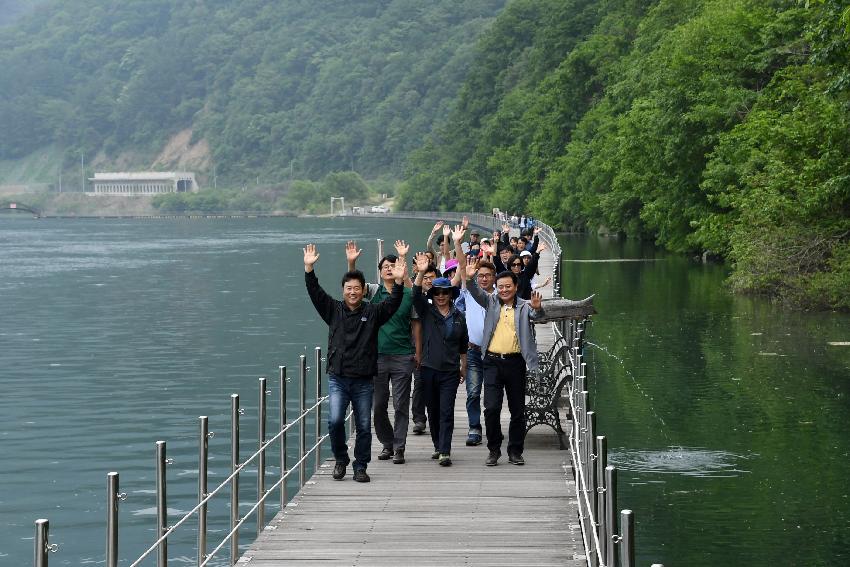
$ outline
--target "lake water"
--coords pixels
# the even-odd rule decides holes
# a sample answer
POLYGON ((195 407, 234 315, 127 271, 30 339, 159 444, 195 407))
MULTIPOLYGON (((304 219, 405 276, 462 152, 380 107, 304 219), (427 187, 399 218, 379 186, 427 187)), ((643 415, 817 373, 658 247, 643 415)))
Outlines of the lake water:
MULTIPOLYGON (((33 220, 5 215, 0 216, 0 386, 0 455, 0 565, 25 566, 32 562, 33 521, 41 516, 51 520, 51 541, 61 549, 49 559, 54 566, 103 563, 106 472, 121 473, 121 558, 137 557, 154 538, 154 441, 168 440, 169 508, 173 518, 194 505, 197 479, 197 415, 210 415, 211 487, 226 476, 229 465, 229 395, 241 394, 243 458, 255 450, 257 377, 271 377, 270 416, 276 416, 277 366, 284 363, 295 377, 299 355, 325 345, 326 331, 305 296, 301 247, 305 241, 317 242, 321 256, 316 272, 327 289, 334 290, 345 267, 343 243, 353 237, 365 250, 359 266, 374 275, 376 236, 407 239, 421 246, 431 224, 423 221, 346 219, 142 220, 33 220)), ((635 510, 639 563, 662 562, 666 565, 847 565, 850 443, 844 429, 849 420, 850 347, 829 345, 850 340, 850 319, 846 315, 799 313, 762 301, 731 296, 722 288, 723 268, 692 263, 637 243, 590 237, 564 237, 564 291, 571 298, 596 293, 599 314, 589 328, 587 358, 600 433, 608 436, 612 462, 620 467, 619 507, 635 510)), ((174 565, 194 562, 192 523, 168 548, 174 565)), ((227 531, 227 496, 210 507, 211 543, 227 531)), ((254 497, 256 476, 249 471, 242 478, 243 503, 254 497)), ((254 524, 244 526, 242 542, 250 541, 254 524)), ((270 457, 269 480, 280 473, 270 457)), ((291 398, 287 409, 294 416, 298 403, 291 398)))

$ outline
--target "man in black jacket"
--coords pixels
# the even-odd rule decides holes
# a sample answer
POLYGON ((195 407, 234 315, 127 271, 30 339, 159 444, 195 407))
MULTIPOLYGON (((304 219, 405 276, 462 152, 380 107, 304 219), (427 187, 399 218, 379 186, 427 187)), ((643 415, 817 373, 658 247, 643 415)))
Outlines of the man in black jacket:
POLYGON ((344 422, 346 408, 351 402, 356 428, 353 469, 355 482, 370 482, 366 469, 371 457, 371 412, 374 386, 372 379, 376 373, 378 356, 377 339, 379 327, 390 319, 400 306, 403 296, 403 282, 406 272, 406 261, 396 261, 393 268, 395 282, 390 297, 380 303, 374 304, 363 301, 366 285, 362 272, 356 271, 347 272, 342 279, 343 301, 332 299, 320 286, 313 268, 319 257, 314 244, 308 244, 304 249, 305 280, 309 296, 320 316, 329 326, 327 365, 329 400, 328 431, 336 463, 332 477, 337 480, 343 479, 350 459, 345 441, 344 422))

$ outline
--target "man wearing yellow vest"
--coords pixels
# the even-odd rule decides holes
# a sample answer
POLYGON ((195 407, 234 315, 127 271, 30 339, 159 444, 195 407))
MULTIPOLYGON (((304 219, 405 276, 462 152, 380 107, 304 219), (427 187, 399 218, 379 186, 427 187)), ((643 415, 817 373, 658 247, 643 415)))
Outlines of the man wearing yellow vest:
POLYGON ((496 295, 490 295, 479 287, 475 277, 479 261, 473 261, 466 267, 467 288, 475 301, 485 309, 485 317, 482 347, 486 349, 483 358, 483 400, 486 436, 489 454, 485 462, 486 466, 496 466, 501 454, 502 436, 500 414, 505 394, 510 414, 507 450, 509 463, 517 465, 524 465, 523 453, 526 428, 525 408, 526 370, 534 372, 538 370, 538 358, 533 326, 533 320, 543 317, 542 298, 539 293, 533 291, 530 302, 517 297, 517 276, 511 272, 503 271, 496 276, 496 295))

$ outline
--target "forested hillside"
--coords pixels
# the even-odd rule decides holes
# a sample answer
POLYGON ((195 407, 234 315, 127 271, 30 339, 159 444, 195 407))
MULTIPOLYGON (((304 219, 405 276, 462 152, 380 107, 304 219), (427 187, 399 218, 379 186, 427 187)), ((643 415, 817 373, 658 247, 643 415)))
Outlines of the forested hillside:
MULTIPOLYGON (((145 157, 155 155, 173 133, 191 128, 195 142, 203 138, 210 149, 219 179, 236 182, 259 175, 266 179, 318 178, 331 171, 355 170, 366 176, 400 172, 407 153, 420 144, 438 118, 445 116, 470 64, 473 44, 504 4, 504 0, 442 0, 423 2, 412 0, 209 0, 188 2, 180 0, 47 0, 34 14, 26 14, 0 30, 0 159, 20 158, 51 144, 63 149, 66 167, 79 162, 81 154, 106 156, 104 160, 133 153, 145 157)), ((29 2, 4 0, 10 17, 19 14, 29 2)))
POLYGON ((847 0, 606 0, 513 0, 480 40, 476 59, 449 119, 411 158, 400 201, 406 208, 440 208, 526 210, 562 228, 598 230, 654 240, 673 251, 708 253, 728 259, 733 267, 731 281, 735 288, 787 298, 799 304, 850 308, 850 19, 847 0))

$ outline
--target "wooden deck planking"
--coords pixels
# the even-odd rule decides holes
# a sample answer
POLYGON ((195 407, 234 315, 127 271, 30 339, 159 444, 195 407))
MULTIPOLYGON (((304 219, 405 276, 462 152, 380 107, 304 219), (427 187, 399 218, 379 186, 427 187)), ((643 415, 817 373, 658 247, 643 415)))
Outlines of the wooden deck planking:
MULTIPOLYGON (((465 385, 459 387, 456 402, 451 467, 441 467, 430 456, 433 450, 430 434, 408 436, 405 465, 373 459, 367 468, 373 482, 364 485, 351 479, 351 467, 343 482, 331 479, 333 460, 326 461, 282 512, 278 513, 238 562, 262 567, 363 566, 436 565, 570 567, 585 564, 569 452, 559 450, 557 437, 550 427, 538 426, 527 434, 525 450, 526 466, 509 465, 504 454, 497 467, 485 467, 486 445, 466 448, 467 418, 465 407, 465 385)), ((546 351, 555 339, 549 324, 537 326, 538 350, 546 351)), ((544 278, 552 271, 552 254, 547 251, 541 257, 540 272, 544 278)), ((508 412, 505 406, 502 416, 503 432, 507 438, 508 412)), ((542 290, 544 297, 552 297, 552 285, 542 290)), ((381 446, 373 440, 373 450, 381 446)))

